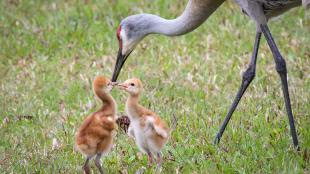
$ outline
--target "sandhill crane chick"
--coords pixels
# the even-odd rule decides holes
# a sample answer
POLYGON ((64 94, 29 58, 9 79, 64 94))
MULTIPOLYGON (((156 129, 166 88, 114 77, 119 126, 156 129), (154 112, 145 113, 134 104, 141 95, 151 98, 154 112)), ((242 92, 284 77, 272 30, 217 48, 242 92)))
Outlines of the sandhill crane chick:
POLYGON ((162 158, 161 151, 164 146, 167 142, 170 131, 166 124, 161 119, 157 114, 147 109, 139 104, 139 97, 142 91, 142 84, 139 79, 133 78, 135 79, 130 79, 121 84, 117 85, 122 89, 129 93, 129 96, 126 103, 126 112, 130 120, 130 125, 128 130, 128 134, 133 137, 134 137, 139 150, 148 155, 148 164, 152 166, 153 160, 153 156, 157 156, 157 167, 160 167, 162 163, 162 158))
POLYGON ((108 93, 112 90, 114 84, 108 79, 102 76, 95 77, 93 84, 93 89, 96 96, 102 101, 102 105, 100 109, 87 117, 82 124, 77 132, 75 141, 76 147, 86 158, 86 160, 83 166, 84 173, 90 173, 89 162, 91 158, 95 156, 95 163, 101 174, 104 172, 101 166, 101 156, 109 152, 112 146, 113 140, 114 135, 115 137, 116 122, 115 124, 116 110, 116 103, 112 96, 108 93))

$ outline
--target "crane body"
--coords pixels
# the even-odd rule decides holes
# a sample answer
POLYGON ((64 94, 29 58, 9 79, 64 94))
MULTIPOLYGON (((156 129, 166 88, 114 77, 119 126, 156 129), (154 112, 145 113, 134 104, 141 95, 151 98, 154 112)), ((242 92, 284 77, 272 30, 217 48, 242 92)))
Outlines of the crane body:
MULTIPOLYGON (((303 5, 304 7, 309 8, 310 6, 310 0, 235 0, 245 14, 255 21, 256 27, 256 33, 251 60, 245 72, 243 73, 241 85, 231 106, 228 111, 221 127, 214 141, 217 144, 220 140, 231 117, 243 95, 249 85, 255 76, 256 64, 260 41, 262 34, 266 39, 272 53, 276 69, 281 79, 282 89, 286 109, 289 121, 290 128, 294 146, 299 150, 298 140, 291 106, 287 80, 287 72, 286 63, 278 48, 268 27, 268 21, 272 18, 282 14, 292 8, 303 5)), ((160 34, 168 36, 179 36, 190 32, 194 30, 206 21, 221 5, 226 0, 189 0, 185 9, 181 15, 174 19, 165 19, 153 14, 140 14, 129 16, 121 21, 117 34, 117 37, 119 41, 119 49, 115 66, 112 78, 112 81, 116 81, 122 67, 130 54, 141 40, 149 34, 160 34)))

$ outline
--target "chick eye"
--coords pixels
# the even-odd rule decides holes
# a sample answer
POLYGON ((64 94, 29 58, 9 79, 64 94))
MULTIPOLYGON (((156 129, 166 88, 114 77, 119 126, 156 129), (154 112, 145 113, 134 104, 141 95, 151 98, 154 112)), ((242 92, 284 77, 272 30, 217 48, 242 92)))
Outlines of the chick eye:
POLYGON ((130 86, 135 86, 135 84, 134 83, 130 83, 130 86))

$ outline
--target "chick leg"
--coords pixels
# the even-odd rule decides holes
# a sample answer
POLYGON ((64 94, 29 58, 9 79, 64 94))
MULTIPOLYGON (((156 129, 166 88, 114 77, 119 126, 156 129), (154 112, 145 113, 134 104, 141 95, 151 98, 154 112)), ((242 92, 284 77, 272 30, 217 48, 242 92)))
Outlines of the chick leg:
POLYGON ((151 150, 146 150, 148 157, 148 166, 152 166, 153 162, 153 156, 151 152, 149 151, 151 150))
POLYGON ((160 168, 162 165, 163 161, 161 152, 158 152, 157 155, 157 168, 160 168))
POLYGON ((89 161, 91 158, 92 157, 87 157, 85 163, 84 162, 83 168, 84 174, 90 174, 89 161))
POLYGON ((96 166, 99 170, 100 174, 104 174, 104 171, 101 165, 101 158, 102 154, 101 153, 97 154, 97 155, 95 159, 95 164, 96 166))

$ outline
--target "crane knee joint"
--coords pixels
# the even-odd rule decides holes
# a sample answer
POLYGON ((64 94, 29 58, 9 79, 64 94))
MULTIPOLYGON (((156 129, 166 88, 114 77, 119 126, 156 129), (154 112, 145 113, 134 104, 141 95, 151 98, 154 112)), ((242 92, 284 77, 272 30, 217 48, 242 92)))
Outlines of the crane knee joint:
POLYGON ((243 81, 247 81, 250 82, 254 79, 255 75, 255 70, 254 70, 250 68, 246 70, 243 74, 243 81))
POLYGON ((278 60, 276 60, 276 69, 279 74, 286 74, 287 72, 286 63, 284 59, 282 58, 278 60))

